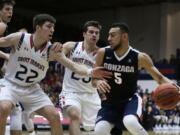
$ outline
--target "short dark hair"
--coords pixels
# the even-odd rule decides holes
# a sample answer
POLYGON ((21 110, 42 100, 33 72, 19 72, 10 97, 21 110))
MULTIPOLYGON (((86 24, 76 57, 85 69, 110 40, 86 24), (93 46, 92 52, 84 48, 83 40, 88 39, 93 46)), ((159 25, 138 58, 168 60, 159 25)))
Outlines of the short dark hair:
POLYGON ((34 31, 37 25, 41 26, 47 21, 48 21, 55 24, 56 23, 56 19, 52 16, 48 14, 39 14, 35 16, 34 15, 33 22, 33 27, 34 31))
POLYGON ((2 10, 5 4, 14 6, 15 5, 15 1, 13 0, 1 0, 0 3, 0 10, 2 10))
POLYGON ((102 27, 98 21, 90 20, 92 21, 88 21, 84 24, 83 28, 83 32, 87 32, 89 26, 92 26, 98 28, 100 31, 102 27))
POLYGON ((119 30, 123 33, 128 33, 129 35, 130 29, 129 31, 129 26, 125 23, 113 23, 110 27, 110 28, 114 28, 117 27, 121 29, 119 30))

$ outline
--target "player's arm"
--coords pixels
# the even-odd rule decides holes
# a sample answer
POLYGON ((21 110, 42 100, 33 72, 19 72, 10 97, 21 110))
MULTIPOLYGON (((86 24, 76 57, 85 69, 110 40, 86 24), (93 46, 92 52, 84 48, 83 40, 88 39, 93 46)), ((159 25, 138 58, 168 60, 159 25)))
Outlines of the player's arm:
POLYGON ((158 84, 167 83, 173 83, 172 81, 163 75, 158 70, 154 65, 150 57, 145 53, 139 53, 138 58, 138 63, 139 61, 138 65, 139 69, 144 68, 149 74, 150 72, 150 74, 154 80, 156 80, 158 84))
POLYGON ((0 51, 0 58, 2 58, 8 60, 9 58, 9 53, 5 53, 2 51, 0 51))
POLYGON ((68 42, 67 42, 63 44, 63 53, 66 55, 70 53, 75 46, 76 42, 70 42, 72 41, 68 42))
POLYGON ((0 23, 0 36, 2 36, 6 30, 7 25, 5 23, 1 22, 0 23))
POLYGON ((68 45, 66 45, 66 49, 63 49, 63 45, 59 42, 55 42, 50 49, 49 54, 49 58, 50 62, 52 60, 54 60, 60 63, 64 66, 68 68, 74 72, 75 72, 83 76, 86 76, 91 74, 87 72, 88 70, 89 69, 85 66, 74 63, 73 61, 66 57, 64 52, 68 53, 68 48, 69 50, 70 52, 70 49, 68 47, 68 45))
MULTIPOLYGON (((111 88, 107 82, 106 80, 102 79, 93 78, 92 81, 93 88, 94 87, 96 87, 100 93, 104 93, 109 92, 111 88)), ((104 56, 105 52, 105 48, 100 48, 97 53, 96 56, 96 60, 95 67, 102 67, 103 63, 104 56)))
POLYGON ((61 50, 63 50, 62 45, 61 43, 57 42, 55 43, 54 43, 50 49, 49 56, 49 60, 55 60, 59 62, 60 63, 74 72, 78 73, 79 75, 86 76, 92 76, 96 78, 101 78, 105 77, 105 78, 109 77, 109 75, 110 73, 106 71, 102 70, 102 68, 98 68, 90 69, 85 66, 86 65, 81 65, 77 64, 65 56, 64 52, 61 50))
POLYGON ((12 47, 12 46, 16 47, 17 46, 19 41, 22 34, 21 32, 16 32, 18 33, 13 33, 5 37, 1 37, 0 40, 0 47, 12 47))

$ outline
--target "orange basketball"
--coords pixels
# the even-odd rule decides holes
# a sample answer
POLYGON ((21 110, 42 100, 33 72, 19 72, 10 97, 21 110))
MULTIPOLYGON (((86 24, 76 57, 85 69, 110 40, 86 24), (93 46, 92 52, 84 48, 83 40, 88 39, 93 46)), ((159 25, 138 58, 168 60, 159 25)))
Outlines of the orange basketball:
POLYGON ((154 100, 156 105, 160 107, 160 108, 165 110, 172 109, 175 107, 180 100, 180 96, 178 90, 178 89, 175 85, 168 83, 166 83, 158 86, 153 94, 153 100, 154 100))

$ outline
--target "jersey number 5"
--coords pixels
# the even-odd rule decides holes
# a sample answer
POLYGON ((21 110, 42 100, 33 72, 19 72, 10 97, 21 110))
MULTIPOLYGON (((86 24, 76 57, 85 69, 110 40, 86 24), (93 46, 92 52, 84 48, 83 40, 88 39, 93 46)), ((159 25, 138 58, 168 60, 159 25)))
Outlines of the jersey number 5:
POLYGON ((31 69, 30 71, 31 75, 30 75, 25 78, 22 77, 22 75, 27 74, 28 70, 26 66, 22 65, 20 65, 20 67, 22 70, 17 72, 15 76, 16 79, 23 81, 25 80, 26 83, 33 83, 34 82, 33 79, 38 77, 38 72, 36 72, 36 71, 31 69))
POLYGON ((116 83, 120 85, 121 83, 122 85, 122 82, 121 73, 115 72, 114 71, 115 83, 116 83))

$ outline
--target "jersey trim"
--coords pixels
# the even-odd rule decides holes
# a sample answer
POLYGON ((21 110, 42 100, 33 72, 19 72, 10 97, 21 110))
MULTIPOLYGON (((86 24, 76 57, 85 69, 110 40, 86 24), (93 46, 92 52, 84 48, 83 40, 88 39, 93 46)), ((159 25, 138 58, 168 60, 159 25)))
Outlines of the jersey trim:
POLYGON ((74 47, 71 52, 73 53, 77 47, 79 43, 80 42, 76 42, 76 45, 75 43, 74 47))
POLYGON ((26 33, 22 33, 21 37, 18 44, 17 50, 19 50, 21 47, 25 34, 26 33))
MULTIPOLYGON (((31 34, 30 39, 30 46, 32 50, 33 46, 35 50, 36 50, 34 46, 33 39, 33 34, 31 34)), ((47 42, 43 43, 41 48, 39 49, 40 53, 44 50, 47 44, 47 42)), ((37 51, 38 51, 38 50, 37 49, 37 51)))
POLYGON ((131 49, 131 47, 129 47, 126 53, 122 56, 121 57, 117 56, 117 55, 114 51, 114 54, 117 60, 120 61, 126 57, 131 49))

